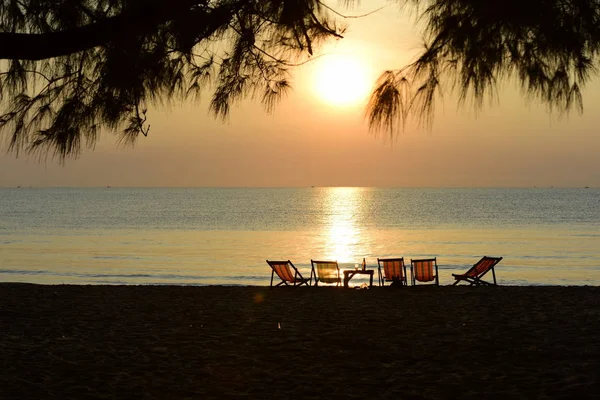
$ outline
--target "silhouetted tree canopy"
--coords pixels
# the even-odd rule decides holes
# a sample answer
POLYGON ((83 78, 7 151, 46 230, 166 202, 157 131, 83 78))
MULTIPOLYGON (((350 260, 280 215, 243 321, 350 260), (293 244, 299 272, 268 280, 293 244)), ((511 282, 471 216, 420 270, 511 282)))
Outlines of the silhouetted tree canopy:
MULTIPOLYGON (((231 104, 245 96, 257 97, 269 111, 289 86, 288 71, 301 56, 308 58, 324 39, 343 36, 342 17, 318 0, 0 0, 0 128, 9 138, 8 148, 18 154, 23 150, 64 157, 79 155, 84 145, 94 146, 100 128, 118 132, 123 141, 132 142, 141 134, 148 134, 146 112, 148 105, 197 95, 208 87, 212 88, 210 108, 215 116, 223 118, 228 114, 231 104)), ((472 98, 478 106, 486 95, 494 95, 497 83, 505 79, 517 78, 526 95, 564 111, 574 106, 582 107, 580 89, 596 69, 600 39, 600 2, 589 0, 506 0, 499 2, 475 0, 395 0, 399 7, 412 7, 425 26, 423 51, 414 62, 399 69, 383 72, 367 106, 371 129, 395 131, 413 114, 425 121, 431 121, 435 96, 444 88, 459 91, 461 101, 472 98)))
POLYGON ((402 68, 384 72, 372 94, 368 107, 370 128, 375 129, 388 129, 391 133, 399 125, 403 125, 412 113, 428 124, 433 116, 434 99, 443 87, 458 91, 460 102, 471 99, 476 107, 480 106, 486 95, 495 97, 498 82, 516 78, 526 96, 539 100, 553 110, 568 111, 574 106, 583 111, 581 89, 597 68, 600 43, 600 2, 596 0, 514 0, 492 1, 466 0, 407 0, 419 8, 419 17, 426 26, 424 49, 415 62, 402 68))

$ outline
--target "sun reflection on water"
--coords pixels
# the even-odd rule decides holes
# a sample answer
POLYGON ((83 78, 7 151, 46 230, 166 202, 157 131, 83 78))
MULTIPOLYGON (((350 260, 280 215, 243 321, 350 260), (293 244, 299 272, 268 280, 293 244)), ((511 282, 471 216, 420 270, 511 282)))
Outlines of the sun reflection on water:
POLYGON ((325 221, 325 247, 327 258, 343 263, 356 262, 358 258, 359 247, 361 246, 362 238, 357 222, 364 206, 363 199, 363 188, 339 187, 328 188, 324 197, 325 221))

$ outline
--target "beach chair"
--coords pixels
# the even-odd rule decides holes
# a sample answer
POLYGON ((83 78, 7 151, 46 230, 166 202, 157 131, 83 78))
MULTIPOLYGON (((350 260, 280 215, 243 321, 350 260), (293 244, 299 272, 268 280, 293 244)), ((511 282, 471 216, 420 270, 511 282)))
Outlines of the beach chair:
POLYGON ((439 286, 438 272, 438 268, 436 258, 422 259, 411 259, 411 277, 412 285, 415 286, 419 282, 428 283, 429 281, 433 285, 439 286), (433 272, 435 267, 435 273, 433 272))
POLYGON ((494 267, 502 260, 502 257, 492 257, 484 256, 467 271, 463 274, 451 274, 456 280, 453 285, 456 285, 461 282, 469 283, 469 285, 497 285, 494 267), (481 278, 491 270, 492 271, 493 279, 493 283, 482 280, 481 278))
POLYGON ((320 282, 328 284, 336 284, 336 286, 340 286, 341 282, 339 266, 337 261, 319 261, 311 259, 311 282, 314 275, 315 283, 315 287, 320 282))
POLYGON ((273 280, 275 273, 282 281, 275 285, 276 287, 281 285, 290 286, 299 286, 304 284, 310 287, 310 279, 303 278, 300 273, 290 260, 284 261, 272 261, 266 260, 266 261, 272 269, 271 282, 271 287, 273 287, 273 280))
POLYGON ((402 257, 400 258, 377 258, 378 266, 379 280, 381 286, 385 286, 385 282, 391 282, 398 285, 403 286, 407 286, 407 281, 406 266, 404 262, 404 258, 402 257))

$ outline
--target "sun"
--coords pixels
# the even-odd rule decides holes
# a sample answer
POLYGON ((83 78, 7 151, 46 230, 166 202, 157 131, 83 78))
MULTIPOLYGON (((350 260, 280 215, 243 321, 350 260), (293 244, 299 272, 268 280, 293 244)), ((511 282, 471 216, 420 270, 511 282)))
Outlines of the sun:
POLYGON ((315 69, 313 82, 316 95, 323 101, 329 104, 337 106, 347 106, 356 105, 364 101, 368 95, 371 88, 370 75, 366 64, 356 57, 348 55, 327 55, 321 59, 315 69))

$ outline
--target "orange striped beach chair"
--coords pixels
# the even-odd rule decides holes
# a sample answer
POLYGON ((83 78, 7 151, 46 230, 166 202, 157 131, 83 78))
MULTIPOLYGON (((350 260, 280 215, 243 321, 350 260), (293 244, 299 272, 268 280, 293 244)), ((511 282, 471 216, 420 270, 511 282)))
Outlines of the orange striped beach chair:
POLYGON ((404 257, 398 258, 377 258, 380 285, 385 287, 385 282, 390 282, 394 283, 398 282, 399 286, 407 286, 407 281, 406 266, 404 262, 404 257))
POLYGON ((415 286, 417 282, 431 283, 433 285, 439 286, 438 269, 436 258, 422 259, 411 259, 411 277, 412 285, 415 286))
POLYGON ((484 256, 467 271, 463 274, 451 274, 456 280, 453 285, 456 285, 461 282, 469 283, 469 285, 497 285, 494 267, 502 260, 502 257, 492 257, 484 256), (492 271, 493 279, 493 283, 482 280, 481 278, 491 270, 492 271))
POLYGON ((318 286, 319 282, 330 284, 336 284, 338 287, 341 283, 340 272, 339 267, 337 261, 319 261, 311 259, 311 282, 314 275, 315 282, 315 286, 318 286))
POLYGON ((276 287, 281 285, 290 286, 299 286, 304 284, 310 287, 310 279, 304 278, 290 260, 284 261, 273 261, 265 260, 272 269, 271 282, 271 287, 273 287, 273 280, 275 273, 282 281, 275 285, 276 287))

